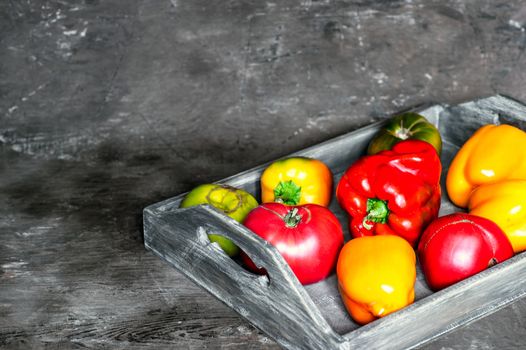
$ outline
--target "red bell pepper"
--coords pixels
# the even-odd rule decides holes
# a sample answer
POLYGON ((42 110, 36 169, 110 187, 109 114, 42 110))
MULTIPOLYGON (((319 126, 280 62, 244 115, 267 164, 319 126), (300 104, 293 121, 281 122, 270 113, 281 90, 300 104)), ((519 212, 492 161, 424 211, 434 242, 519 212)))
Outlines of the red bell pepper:
POLYGON ((398 143, 390 150, 386 150, 373 155, 364 156, 360 158, 348 168, 339 182, 336 191, 338 201, 342 207, 350 216, 349 227, 353 237, 389 234, 399 235, 415 247, 419 237, 427 225, 438 216, 440 205, 441 187, 440 189, 441 162, 434 148, 426 142, 418 140, 406 140, 398 143))

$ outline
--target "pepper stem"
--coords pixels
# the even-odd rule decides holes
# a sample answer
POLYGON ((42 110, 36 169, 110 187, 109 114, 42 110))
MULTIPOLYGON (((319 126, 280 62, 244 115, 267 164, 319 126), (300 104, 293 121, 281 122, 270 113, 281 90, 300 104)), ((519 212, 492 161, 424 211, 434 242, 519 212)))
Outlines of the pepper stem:
POLYGON ((274 197, 275 197, 274 201, 280 203, 288 205, 295 205, 299 204, 300 199, 301 195, 301 187, 296 185, 292 180, 286 182, 280 181, 274 189, 274 197))
POLYGON ((364 218, 362 223, 364 227, 369 231, 373 226, 368 222, 379 223, 386 223, 389 215, 389 210, 387 205, 387 201, 374 198, 369 198, 367 201, 367 209, 366 207, 367 214, 364 218))
POLYGON ((298 208, 294 208, 290 210, 289 210, 283 219, 285 223, 286 226, 290 228, 295 228, 301 221, 302 217, 298 212, 298 208))

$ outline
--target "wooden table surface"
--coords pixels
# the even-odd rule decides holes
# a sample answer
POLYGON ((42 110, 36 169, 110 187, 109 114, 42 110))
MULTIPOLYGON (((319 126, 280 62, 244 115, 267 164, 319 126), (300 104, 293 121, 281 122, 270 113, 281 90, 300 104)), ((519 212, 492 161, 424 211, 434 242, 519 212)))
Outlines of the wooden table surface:
MULTIPOLYGON (((278 349, 274 341, 143 247, 142 208, 181 193, 201 183, 214 181, 368 124, 413 106, 434 102, 455 103, 500 92, 526 102, 526 4, 521 0, 473 1, 371 1, 308 1, 110 0, 0 1, 0 348, 13 349, 147 349, 218 349, 278 349)), ((526 300, 520 300, 492 315, 426 344, 422 349, 520 349, 526 344, 526 300)))

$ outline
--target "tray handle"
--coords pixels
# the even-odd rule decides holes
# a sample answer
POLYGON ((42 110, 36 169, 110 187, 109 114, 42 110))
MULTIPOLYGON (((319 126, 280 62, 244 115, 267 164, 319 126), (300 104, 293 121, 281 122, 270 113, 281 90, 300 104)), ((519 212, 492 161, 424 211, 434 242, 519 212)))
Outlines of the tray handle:
POLYGON ((196 283, 208 291, 273 338, 284 347, 291 349, 338 349, 345 345, 342 337, 332 330, 304 288, 299 282, 277 249, 242 225, 207 205, 203 205, 166 212, 144 209, 144 224, 145 246, 175 267, 196 283), (222 235, 230 239, 249 255, 255 264, 266 269, 269 277, 252 274, 243 268, 235 261, 226 255, 218 245, 209 241, 207 234, 211 232, 222 235))

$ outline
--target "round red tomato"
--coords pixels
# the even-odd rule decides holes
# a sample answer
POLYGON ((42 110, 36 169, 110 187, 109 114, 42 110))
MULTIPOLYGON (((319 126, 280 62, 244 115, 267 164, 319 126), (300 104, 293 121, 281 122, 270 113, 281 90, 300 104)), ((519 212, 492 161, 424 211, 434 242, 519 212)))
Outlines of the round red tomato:
MULTIPOLYGON (((306 284, 315 283, 329 276, 335 268, 339 252, 343 245, 344 239, 342 228, 340 223, 334 214, 327 208, 316 204, 309 204, 298 206, 291 206, 279 203, 265 203, 252 210, 244 220, 244 225, 277 248, 301 283, 306 284)), ((259 272, 252 261, 243 253, 242 258, 249 269, 259 272)))
POLYGON ((493 222, 485 218, 465 213, 455 213, 440 217, 432 222, 423 233, 418 248, 418 256, 424 275, 429 286, 434 290, 439 290, 488 268, 513 256, 512 246, 504 232, 493 222))

